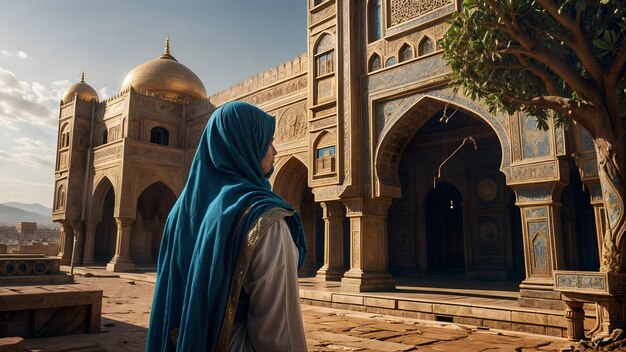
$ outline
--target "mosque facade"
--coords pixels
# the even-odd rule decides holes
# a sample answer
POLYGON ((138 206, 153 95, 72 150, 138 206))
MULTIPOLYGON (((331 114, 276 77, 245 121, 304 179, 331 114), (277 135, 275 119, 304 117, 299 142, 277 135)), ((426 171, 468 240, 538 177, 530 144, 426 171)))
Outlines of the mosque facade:
POLYGON ((326 280, 340 280, 343 292, 391 290, 396 276, 438 276, 520 281, 520 304, 536 307, 560 307, 554 287, 555 270, 598 270, 604 214, 593 142, 587 132, 577 126, 539 130, 533 116, 490 113, 486 106, 448 88, 448 68, 438 43, 448 28, 447 19, 461 6, 457 0, 384 0, 308 0, 308 52, 209 97, 200 79, 170 54, 169 41, 162 55, 137 67, 127 74, 117 95, 102 101, 84 80, 69 87, 60 104, 53 219, 62 224, 61 258, 66 263, 106 265, 109 271, 125 271, 155 265, 165 218, 184 186, 192 158, 208 118, 216 108, 231 100, 249 101, 276 117, 276 166, 270 181, 274 190, 302 214, 310 252, 302 272, 326 280))

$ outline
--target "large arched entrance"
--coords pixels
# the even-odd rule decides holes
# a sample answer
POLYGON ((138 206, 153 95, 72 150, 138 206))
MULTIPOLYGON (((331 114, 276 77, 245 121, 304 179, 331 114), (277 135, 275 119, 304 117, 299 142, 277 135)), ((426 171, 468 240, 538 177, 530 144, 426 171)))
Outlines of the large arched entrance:
POLYGON ((295 157, 291 157, 283 163, 277 165, 277 172, 273 182, 273 190, 286 201, 290 204, 300 213, 307 242, 307 247, 308 253, 304 264, 300 271, 304 275, 313 275, 323 265, 324 243, 323 223, 321 217, 321 207, 315 203, 313 194, 307 182, 308 175, 308 171, 306 167, 300 160, 295 157))
POLYGON ((425 234, 427 246, 427 251, 428 269, 432 272, 463 272, 465 268, 465 249, 463 225, 462 202, 461 194, 454 186, 447 182, 441 182, 427 194, 425 208, 425 234))
POLYGON ((97 188, 94 197, 95 202, 102 202, 98 204, 94 204, 96 207, 96 215, 99 220, 95 230, 94 247, 93 257, 96 264, 107 264, 113 257, 115 253, 115 249, 117 232, 117 225, 114 217, 115 199, 115 194, 114 189, 110 181, 105 177, 100 183, 97 188))
MULTIPOLYGON (((447 120, 444 116, 444 104, 434 104, 430 101, 423 109, 418 104, 397 121, 403 131, 392 131, 388 140, 396 140, 396 146, 386 145, 381 146, 378 156, 384 156, 384 149, 397 152, 397 176, 389 173, 390 168, 381 163, 378 169, 380 180, 393 182, 395 178, 401 191, 400 196, 393 199, 388 213, 389 267, 392 274, 399 276, 413 276, 427 274, 463 276, 482 279, 504 279, 520 277, 520 267, 514 256, 521 247, 520 210, 510 202, 510 190, 500 169, 503 155, 500 140, 493 128, 472 112, 454 107, 447 107, 447 120), (466 138, 471 136, 475 144, 466 138)), ((381 185, 381 193, 386 190, 381 185)))
POLYGON ((156 182, 145 189, 140 195, 137 200, 137 210, 132 232, 131 245, 131 257, 134 264, 137 265, 151 266, 157 263, 159 250, 165 222, 169 213, 177 198, 171 189, 162 182, 156 182))

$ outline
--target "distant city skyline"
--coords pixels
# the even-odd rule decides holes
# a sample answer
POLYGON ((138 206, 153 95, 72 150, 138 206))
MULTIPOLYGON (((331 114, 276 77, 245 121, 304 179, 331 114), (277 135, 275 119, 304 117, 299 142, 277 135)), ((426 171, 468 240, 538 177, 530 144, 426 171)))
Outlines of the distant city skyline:
POLYGON ((101 101, 118 93, 124 76, 133 68, 160 55, 163 51, 166 34, 170 39, 170 52, 178 61, 191 69, 203 82, 209 96, 246 79, 298 56, 306 51, 306 1, 271 0, 262 2, 241 0, 215 1, 192 0, 181 2, 138 0, 127 1, 115 0, 103 2, 72 0, 47 1, 24 0, 3 3, 3 10, 0 14, 0 119, 0 202, 38 203, 48 207, 52 205, 59 102, 65 89, 71 84, 80 81, 81 71, 85 70, 85 81, 97 91, 101 101))

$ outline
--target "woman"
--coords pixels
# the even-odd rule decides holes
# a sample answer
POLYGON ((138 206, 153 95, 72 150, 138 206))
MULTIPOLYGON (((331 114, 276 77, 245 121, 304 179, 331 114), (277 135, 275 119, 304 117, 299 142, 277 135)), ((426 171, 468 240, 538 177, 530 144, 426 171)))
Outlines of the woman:
POLYGON ((231 102, 214 111, 199 143, 186 185, 167 218, 159 255, 157 278, 147 343, 147 351, 196 351, 255 350, 259 351, 306 350, 298 293, 297 270, 304 261, 306 246, 300 219, 294 209, 272 191, 268 179, 273 170, 275 151, 272 143, 275 126, 274 118, 256 107, 242 102, 231 102))

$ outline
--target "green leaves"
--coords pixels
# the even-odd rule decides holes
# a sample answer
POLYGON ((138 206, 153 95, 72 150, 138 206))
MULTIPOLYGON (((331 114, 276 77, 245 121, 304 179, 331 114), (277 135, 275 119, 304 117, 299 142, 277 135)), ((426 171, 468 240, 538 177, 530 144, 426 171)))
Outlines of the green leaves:
POLYGON ((618 36, 616 32, 612 30, 605 30, 602 38, 593 39, 592 43, 598 50, 599 55, 604 56, 609 55, 613 55, 617 52, 618 48, 618 36))
MULTIPOLYGON (((492 112, 501 111, 509 112, 524 111, 537 117, 539 126, 547 126, 546 119, 555 117, 559 121, 566 121, 572 109, 580 109, 580 104, 561 106, 556 101, 584 102, 585 94, 603 87, 602 82, 593 82, 582 58, 594 60, 603 68, 608 68, 625 43, 626 29, 626 11, 625 0, 552 0, 558 8, 551 12, 534 0, 494 0, 490 2, 475 0, 463 0, 464 8, 449 20, 450 27, 440 44, 444 51, 444 56, 452 70, 450 86, 462 87, 468 97, 482 100, 492 112), (576 41, 571 27, 561 25, 568 21, 578 26, 587 42, 576 41), (569 76, 561 76, 559 68, 567 66, 569 76), (549 54, 538 57, 538 51, 549 54)), ((620 98, 625 93, 619 91, 620 98)))

